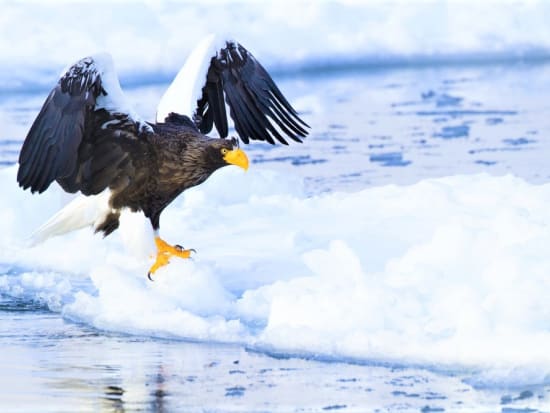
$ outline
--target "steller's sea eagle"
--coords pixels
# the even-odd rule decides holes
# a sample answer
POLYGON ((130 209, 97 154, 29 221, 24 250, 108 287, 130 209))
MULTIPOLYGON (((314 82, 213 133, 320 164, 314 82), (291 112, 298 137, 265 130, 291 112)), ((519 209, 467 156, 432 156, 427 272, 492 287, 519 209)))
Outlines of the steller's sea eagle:
POLYGON ((308 127, 282 94, 262 65, 239 43, 228 41, 220 48, 215 48, 212 35, 197 46, 159 103, 156 123, 145 122, 136 114, 123 95, 110 55, 102 54, 84 58, 68 68, 48 96, 30 129, 20 152, 17 179, 22 188, 41 193, 55 180, 67 193, 79 192, 87 198, 77 198, 34 233, 34 242, 90 225, 107 236, 118 228, 121 210, 143 211, 153 227, 157 252, 156 260, 148 272, 149 278, 173 256, 189 258, 193 250, 167 244, 159 235, 159 218, 164 208, 186 189, 201 184, 217 169, 232 164, 248 169, 248 159, 235 138, 228 139, 228 123, 226 103, 240 141, 247 143, 251 140, 287 143, 287 139, 299 142, 308 134, 308 127), (92 199, 97 212, 85 219, 81 210, 84 205, 88 208, 92 199), (215 127, 221 139, 205 136, 215 127), (199 81, 193 97, 191 84, 195 83, 199 81))

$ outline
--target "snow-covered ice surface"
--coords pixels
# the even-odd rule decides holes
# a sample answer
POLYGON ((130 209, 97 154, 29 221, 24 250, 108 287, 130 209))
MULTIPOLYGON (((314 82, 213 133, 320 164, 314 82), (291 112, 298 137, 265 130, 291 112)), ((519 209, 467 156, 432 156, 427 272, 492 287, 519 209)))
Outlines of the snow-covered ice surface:
POLYGON ((0 411, 442 411, 550 411, 550 170, 549 161, 550 66, 546 64, 550 48, 547 2, 371 2, 339 2, 297 3, 289 16, 289 6, 222 3, 200 5, 169 3, 101 3, 111 14, 89 3, 6 3, 1 16, 0 131, 0 411), (168 241, 199 250, 193 261, 174 260, 150 282, 146 278, 153 249, 151 228, 140 214, 124 215, 120 230, 104 240, 85 229, 27 249, 24 242, 33 231, 72 198, 55 186, 39 197, 20 190, 15 181, 17 155, 24 136, 61 69, 70 62, 103 49, 112 52, 125 94, 143 119, 154 119, 157 102, 195 42, 211 31, 213 24, 245 44, 268 69, 274 69, 276 81, 313 130, 304 144, 287 147, 256 144, 245 147, 253 162, 248 173, 229 166, 174 201, 161 217, 161 233, 168 241), (208 14, 212 20, 193 18, 208 14))
MULTIPOLYGON (((6 226, 2 232, 0 287, 8 303, 40 304, 46 319, 61 331, 61 340, 78 349, 54 351, 80 353, 80 335, 109 348, 110 341, 135 342, 118 336, 121 332, 136 336, 138 342, 148 342, 143 337, 233 344, 219 354, 208 346, 166 344, 175 354, 154 353, 170 366, 165 374, 179 374, 171 361, 181 351, 196 351, 220 369, 226 387, 247 395, 239 402, 260 409, 259 399, 270 400, 268 382, 273 379, 283 402, 294 405, 299 395, 286 395, 284 386, 295 380, 305 386, 318 372, 321 380, 332 380, 324 397, 300 400, 307 406, 321 408, 346 395, 339 404, 355 410, 375 400, 387 407, 395 403, 407 408, 428 406, 470 410, 486 395, 463 395, 476 389, 515 389, 515 393, 531 392, 532 396, 512 403, 547 409, 550 380, 549 283, 550 260, 548 256, 550 185, 532 185, 512 176, 470 175, 427 180, 408 186, 381 186, 351 193, 335 193, 305 197, 298 182, 268 170, 251 170, 248 175, 229 167, 174 202, 163 217, 163 235, 169 240, 190 242, 199 252, 195 261, 176 261, 158 273, 154 284, 146 280, 147 253, 152 251, 151 234, 144 219, 135 214, 126 216, 117 235, 103 240, 85 229, 30 249, 23 248, 24 235, 56 209, 67 196, 55 189, 38 198, 16 188, 14 166, 0 170, 4 195, 0 208, 6 226), (316 363, 292 360, 271 364, 263 358, 243 353, 243 348, 255 353, 306 358, 329 363, 325 368, 316 363), (61 328, 58 314, 65 319, 85 326, 61 328), (337 393, 340 387, 355 389, 349 392, 337 393)), ((16 343, 23 339, 11 331, 26 331, 19 323, 26 315, 8 311, 2 339, 12 344, 2 356, 24 357, 16 343)), ((218 387, 217 399, 208 399, 212 408, 224 403, 218 387)), ((185 374, 197 375, 195 366, 185 366, 185 374)), ((112 354, 109 363, 126 366, 112 354)), ((46 323, 42 334, 55 337, 46 323)), ((207 377, 217 376, 216 369, 207 369, 207 377)), ((173 391, 186 393, 179 382, 173 391)), ((39 346, 32 353, 50 353, 39 346)), ((97 363, 93 350, 86 358, 97 363)), ((176 407, 193 402, 176 400, 176 407)), ((145 346, 154 350, 154 340, 145 346)), ((492 403, 503 402, 494 395, 492 403)))

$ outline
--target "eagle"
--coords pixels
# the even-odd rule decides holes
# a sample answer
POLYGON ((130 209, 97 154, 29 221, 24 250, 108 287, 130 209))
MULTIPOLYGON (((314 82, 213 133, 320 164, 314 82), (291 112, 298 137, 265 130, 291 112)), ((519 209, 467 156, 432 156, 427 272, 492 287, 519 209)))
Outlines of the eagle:
POLYGON ((66 69, 44 102, 25 139, 20 153, 17 181, 23 189, 42 194, 55 180, 65 192, 82 194, 55 215, 33 235, 34 243, 86 226, 92 226, 96 232, 106 236, 118 229, 121 210, 141 211, 152 225, 157 252, 156 259, 147 274, 150 281, 157 270, 169 263, 171 257, 189 258, 194 250, 170 244, 160 237, 160 215, 167 206, 185 190, 203 183, 213 172, 227 165, 235 165, 246 170, 250 162, 238 143, 248 144, 252 140, 286 144, 290 141, 301 142, 308 134, 309 128, 281 92, 267 71, 244 46, 233 40, 227 40, 220 46, 215 46, 215 37, 211 36, 198 44, 160 101, 155 122, 144 121, 134 110, 122 92, 111 55, 103 53, 83 58, 66 69), (238 137, 229 137, 227 106, 238 137), (206 136, 215 128, 219 138, 206 136))

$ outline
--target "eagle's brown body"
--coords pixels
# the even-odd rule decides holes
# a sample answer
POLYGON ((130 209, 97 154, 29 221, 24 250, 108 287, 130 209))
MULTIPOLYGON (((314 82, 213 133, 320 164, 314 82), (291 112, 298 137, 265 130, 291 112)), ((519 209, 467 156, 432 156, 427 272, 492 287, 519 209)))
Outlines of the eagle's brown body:
POLYGON ((138 146, 130 139, 128 153, 131 158, 135 172, 132 176, 122 175, 109 186, 112 193, 110 204, 114 211, 95 229, 108 235, 118 227, 119 210, 130 208, 133 212, 143 211, 144 215, 150 219, 154 230, 159 228, 159 217, 164 208, 185 190, 202 183, 216 170, 228 164, 219 155, 222 148, 232 151, 233 141, 222 139, 213 139, 201 134, 198 130, 187 124, 169 117, 165 123, 152 125, 154 131, 141 134, 138 146))

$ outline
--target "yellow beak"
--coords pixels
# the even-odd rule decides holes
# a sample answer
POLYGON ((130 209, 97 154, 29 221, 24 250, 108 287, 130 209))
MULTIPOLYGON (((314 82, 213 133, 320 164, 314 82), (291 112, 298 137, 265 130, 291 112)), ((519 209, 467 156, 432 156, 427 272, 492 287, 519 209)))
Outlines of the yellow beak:
POLYGON ((229 151, 225 154, 223 158, 227 163, 232 164, 238 166, 242 168, 246 171, 249 165, 249 161, 247 156, 243 150, 239 149, 236 149, 229 151))

